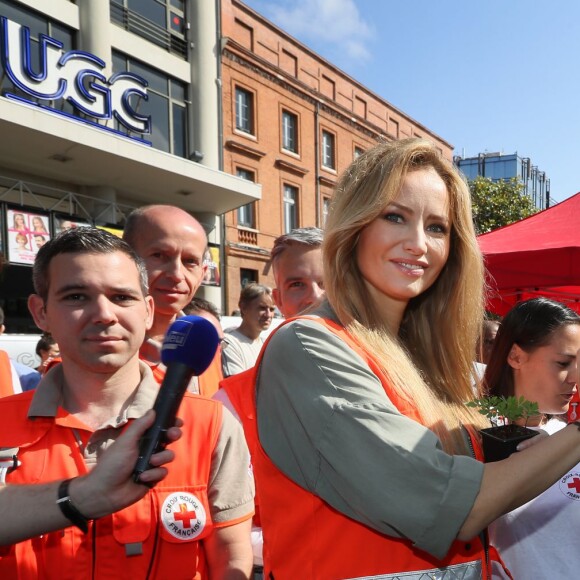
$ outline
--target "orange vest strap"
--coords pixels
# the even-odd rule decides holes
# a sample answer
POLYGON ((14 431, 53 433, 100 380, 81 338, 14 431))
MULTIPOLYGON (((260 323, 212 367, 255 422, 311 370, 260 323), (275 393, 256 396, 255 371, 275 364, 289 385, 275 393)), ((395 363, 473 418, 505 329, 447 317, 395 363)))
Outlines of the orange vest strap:
POLYGON ((218 349, 210 365, 198 378, 199 394, 205 397, 211 398, 217 391, 221 380, 223 380, 223 376, 221 354, 221 348, 218 349))

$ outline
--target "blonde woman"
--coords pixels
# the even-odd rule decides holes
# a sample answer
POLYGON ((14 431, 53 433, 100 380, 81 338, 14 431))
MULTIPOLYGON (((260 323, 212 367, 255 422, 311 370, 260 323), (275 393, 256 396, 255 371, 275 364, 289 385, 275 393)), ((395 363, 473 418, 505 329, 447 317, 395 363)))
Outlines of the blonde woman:
POLYGON ((27 228, 25 222, 24 218, 24 214, 20 213, 14 213, 13 216, 13 224, 11 229, 19 231, 26 231, 27 228))
POLYGON ((468 579, 488 577, 489 557, 480 534, 493 519, 536 496, 580 460, 580 433, 574 425, 504 461, 485 465, 480 462, 476 429, 481 426, 480 416, 463 404, 472 397, 472 363, 483 314, 483 266, 472 223, 469 190, 457 172, 428 140, 413 139, 378 145, 358 158, 339 181, 327 224, 323 248, 327 302, 311 314, 280 327, 265 347, 256 382, 256 422, 248 411, 241 413, 252 452, 264 536, 265 572, 280 580, 295 578, 419 578, 429 574, 447 574, 468 579))
POLYGON ((33 216, 32 219, 33 232, 44 233, 48 233, 44 222, 41 216, 33 216))

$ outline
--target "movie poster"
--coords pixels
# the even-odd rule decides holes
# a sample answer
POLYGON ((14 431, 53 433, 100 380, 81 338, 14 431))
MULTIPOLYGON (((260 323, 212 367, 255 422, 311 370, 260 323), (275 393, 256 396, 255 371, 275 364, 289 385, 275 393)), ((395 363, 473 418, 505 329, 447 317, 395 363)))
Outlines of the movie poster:
POLYGON ((204 257, 204 263, 207 267, 205 275, 201 285, 220 286, 221 282, 220 267, 220 250, 219 246, 210 246, 207 251, 204 257))
POLYGON ((80 227, 85 227, 91 225, 89 222, 80 220, 74 220, 69 217, 65 217, 55 216, 54 219, 55 230, 55 234, 58 234, 69 229, 80 227))
POLYGON ((49 216, 40 214, 28 212, 18 209, 8 209, 6 213, 6 218, 8 235, 7 246, 7 258, 10 263, 32 265, 38 251, 51 237, 49 225, 49 216))

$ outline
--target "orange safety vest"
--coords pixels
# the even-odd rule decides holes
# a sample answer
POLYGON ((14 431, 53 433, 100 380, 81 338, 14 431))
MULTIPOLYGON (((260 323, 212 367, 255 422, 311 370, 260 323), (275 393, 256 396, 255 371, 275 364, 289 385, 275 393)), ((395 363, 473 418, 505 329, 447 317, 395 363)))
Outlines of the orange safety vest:
MULTIPOLYGON (((403 575, 410 580, 440 573, 442 568, 455 569, 456 577, 470 580, 490 577, 486 550, 499 562, 497 552, 477 537, 469 542, 455 541, 444 559, 439 560, 414 547, 410 540, 387 536, 343 515, 316 496, 298 485, 280 471, 269 458, 260 444, 256 416, 255 388, 259 366, 267 345, 267 340, 254 367, 245 372, 222 381, 221 385, 227 392, 242 421, 252 459, 256 484, 256 497, 259 502, 264 539, 265 578, 271 573, 276 580, 295 579, 320 579, 361 578, 365 577, 398 578, 403 575)), ((383 372, 370 354, 364 350, 344 328, 327 319, 304 316, 320 323, 347 343, 365 361, 380 380, 387 395, 400 412, 418 422, 422 422, 414 405, 393 393, 383 372)), ((482 460, 481 448, 476 438, 471 436, 476 458, 482 460)))
MULTIPOLYGON (((168 465, 168 476, 138 502, 118 512, 91 522, 87 535, 73 526, 0 549, 0 578, 73 580, 79 578, 107 579, 112 578, 207 578, 207 570, 204 553, 199 541, 208 536, 213 528, 207 490, 211 467, 211 457, 221 429, 222 407, 218 402, 186 394, 178 414, 184 421, 182 438, 170 445, 178 459, 168 465)), ((0 400, 0 448, 19 448, 18 457, 21 465, 7 475, 7 484, 41 483, 83 475, 86 468, 73 431, 86 432, 88 427, 60 408, 56 418, 46 417, 26 418, 33 391, 0 400)))
POLYGON ((222 362, 221 355, 221 347, 219 347, 209 367, 198 378, 198 382, 200 395, 210 398, 216 393, 219 388, 220 381, 223 380, 222 362))
POLYGON ((5 397, 14 394, 12 376, 12 372, 10 360, 8 354, 4 351, 0 351, 0 397, 5 397))
MULTIPOLYGON (((209 367, 197 378, 199 390, 199 394, 205 397, 210 398, 217 392, 220 382, 223 378, 221 358, 221 349, 218 349, 209 367)), ((140 356, 140 360, 146 363, 150 368, 156 381, 161 384, 165 375, 165 367, 157 363, 152 363, 140 356)))

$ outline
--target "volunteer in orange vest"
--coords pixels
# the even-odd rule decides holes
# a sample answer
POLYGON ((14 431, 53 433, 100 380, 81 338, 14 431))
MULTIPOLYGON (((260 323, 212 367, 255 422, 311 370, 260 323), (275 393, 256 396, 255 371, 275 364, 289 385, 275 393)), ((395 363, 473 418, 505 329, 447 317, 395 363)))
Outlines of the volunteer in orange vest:
MULTIPOLYGON (((136 209, 128 216, 123 233, 123 238, 145 262, 149 280, 149 291, 154 300, 154 318, 152 326, 141 349, 141 358, 150 365, 158 382, 162 381, 165 371, 160 359, 160 349, 163 338, 170 324, 178 317, 183 315, 182 311, 191 300, 200 286, 207 268, 204 259, 208 243, 207 236, 201 224, 192 216, 178 207, 167 205, 150 205, 136 209)), ((220 355, 219 350, 209 368, 199 377, 194 377, 190 387, 191 391, 210 397, 217 391, 222 376, 220 355)))
POLYGON ((471 384, 472 362, 483 316, 483 264, 472 222, 469 191, 462 177, 429 140, 409 139, 377 145, 356 159, 339 181, 325 228, 323 247, 324 280, 327 302, 313 312, 321 318, 299 318, 277 329, 265 347, 256 380, 256 422, 243 413, 251 448, 264 536, 265 575, 285 579, 461 577, 465 580, 487 578, 489 566, 483 531, 492 520, 539 494, 580 460, 580 432, 574 424, 501 462, 482 464, 475 431, 486 421, 464 403, 473 397, 471 384))
POLYGON ((277 307, 285 318, 290 318, 296 316, 317 304, 324 295, 322 252, 323 231, 316 227, 295 228, 289 232, 278 237, 274 242, 270 259, 275 282, 273 297, 277 307))
MULTIPOLYGON (((139 439, 154 421, 154 411, 148 411, 144 416, 134 421, 99 458, 97 465, 85 475, 74 478, 66 487, 72 504, 83 513, 90 513, 97 517, 107 516, 140 500, 147 492, 147 487, 153 487, 167 475, 167 469, 161 467, 174 459, 174 453, 170 447, 152 456, 150 463, 155 466, 141 474, 140 481, 147 486, 133 482, 133 468, 138 456, 139 439)), ((19 466, 19 448, 0 448, 0 512, 2 516, 2 525, 0 529, 0 567, 4 566, 1 557, 10 553, 11 545, 29 538, 71 526, 71 522, 55 500, 63 483, 63 479, 45 483, 6 485, 6 476, 19 466)), ((8 408, 22 412, 20 401, 29 402, 30 396, 13 399, 8 408)), ((176 426, 168 430, 168 439, 175 442, 181 435, 181 430, 176 426)))
MULTIPOLYGON (((180 408, 183 436, 170 446, 175 455, 163 483, 124 504, 134 503, 118 512, 119 500, 107 499, 107 486, 95 493, 95 485, 87 486, 85 477, 129 424, 151 409, 159 388, 148 366, 139 361, 139 350, 153 317, 151 297, 147 295, 147 277, 144 265, 125 242, 103 230, 77 227, 58 236, 39 249, 33 272, 35 291, 28 304, 36 324, 56 339, 63 359, 43 377, 37 391, 0 399, 0 450, 7 488, 0 493, 11 492, 11 484, 46 483, 64 479, 57 489, 50 485, 44 497, 50 497, 53 518, 56 506, 71 525, 63 531, 44 533, 62 527, 62 520, 43 529, 36 526, 15 541, 8 536, 0 553, 0 578, 117 578, 121 575, 138 578, 248 578, 251 568, 250 524, 253 511, 253 486, 248 470, 249 456, 240 425, 218 402, 187 394, 180 408)), ((133 444, 119 475, 126 484, 127 470, 134 467, 135 432, 126 445, 133 444)), ((24 497, 18 508, 25 513, 29 510, 24 497)), ((10 517, 17 517, 18 509, 15 505, 10 517)))
MULTIPOLYGON (((276 285, 272 293, 276 305, 286 319, 291 318, 318 303, 323 295, 322 236, 322 230, 316 227, 296 228, 276 238, 271 252, 270 261, 276 285)), ((241 380, 229 379, 221 382, 222 387, 213 397, 221 401, 239 418, 244 414, 253 416, 253 394, 254 384, 241 380)), ((252 529, 252 543, 254 555, 254 566, 263 567, 263 544, 259 513, 259 506, 256 501, 256 509, 252 529)))

